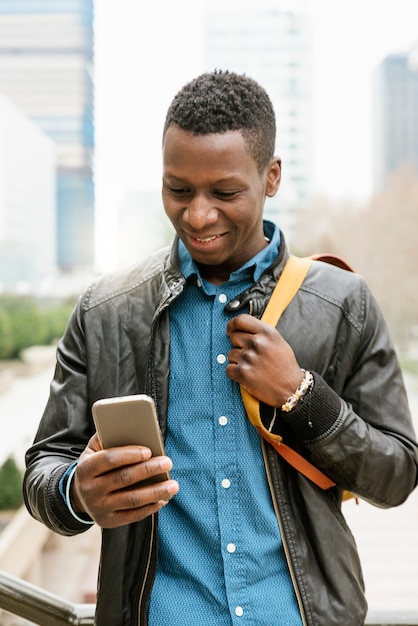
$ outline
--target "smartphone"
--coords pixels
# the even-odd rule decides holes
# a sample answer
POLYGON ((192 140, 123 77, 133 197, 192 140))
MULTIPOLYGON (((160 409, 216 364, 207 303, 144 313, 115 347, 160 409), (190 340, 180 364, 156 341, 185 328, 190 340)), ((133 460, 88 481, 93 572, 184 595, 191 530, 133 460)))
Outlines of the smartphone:
MULTIPOLYGON (((103 448, 116 447, 128 445, 142 445, 148 447, 152 452, 152 456, 160 456, 165 455, 164 446, 153 399, 145 393, 127 396, 107 398, 96 401, 92 407, 92 413, 97 432, 103 448)), ((169 472, 165 472, 145 480, 141 484, 152 484, 170 479, 169 472)))

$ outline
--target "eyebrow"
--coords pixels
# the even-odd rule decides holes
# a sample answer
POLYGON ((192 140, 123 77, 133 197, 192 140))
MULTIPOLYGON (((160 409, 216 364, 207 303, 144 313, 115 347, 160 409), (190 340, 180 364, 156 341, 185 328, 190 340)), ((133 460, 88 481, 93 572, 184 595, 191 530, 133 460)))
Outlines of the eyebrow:
MULTIPOLYGON (((213 185, 214 184, 229 183, 233 180, 234 180, 239 176, 236 174, 231 174, 230 176, 217 179, 214 181, 209 181, 209 183, 213 185)), ((177 176, 173 174, 168 171, 167 173, 163 174, 163 179, 165 178, 169 178, 174 181, 190 184, 190 183, 191 182, 184 178, 177 176)))

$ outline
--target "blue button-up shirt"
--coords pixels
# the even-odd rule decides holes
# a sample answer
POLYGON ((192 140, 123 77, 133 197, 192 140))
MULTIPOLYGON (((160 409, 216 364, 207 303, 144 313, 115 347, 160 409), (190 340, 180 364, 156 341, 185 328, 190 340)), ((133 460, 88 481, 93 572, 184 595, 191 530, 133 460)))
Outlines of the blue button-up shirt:
POLYGON ((217 285, 204 281, 185 247, 179 242, 180 268, 187 281, 186 287, 170 308, 170 376, 166 452, 173 460, 172 478, 178 480, 181 490, 159 514, 159 561, 157 575, 150 601, 149 626, 228 626, 235 625, 274 626, 301 626, 301 620, 268 487, 259 436, 246 417, 238 385, 226 376, 227 355, 232 346, 226 334, 226 324, 233 314, 225 312, 225 304, 253 284, 276 257, 280 243, 279 229, 266 221, 265 232, 270 241, 269 245, 237 271, 233 272, 227 282, 217 285))

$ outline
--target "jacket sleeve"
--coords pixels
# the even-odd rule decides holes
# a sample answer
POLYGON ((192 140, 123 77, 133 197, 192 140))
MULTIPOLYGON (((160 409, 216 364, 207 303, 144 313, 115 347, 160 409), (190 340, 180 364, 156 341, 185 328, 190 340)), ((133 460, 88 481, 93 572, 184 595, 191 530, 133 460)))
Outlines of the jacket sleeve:
MULTIPOLYGON (((340 357, 333 366, 333 377, 329 376, 329 372, 314 372, 314 387, 310 394, 296 410, 283 414, 282 418, 296 440, 304 447, 313 463, 337 483, 340 488, 348 490, 380 507, 389 507, 401 504, 417 485, 418 452, 416 440, 400 365, 385 322, 377 303, 361 278, 361 296, 362 324, 356 330, 358 338, 355 349, 349 357, 349 363, 344 363, 344 357, 340 357)), ((340 344, 335 350, 349 353, 349 349, 340 344)), ((335 333, 338 338, 340 329, 335 333)))
POLYGON ((26 453, 26 470, 23 483, 24 500, 29 513, 36 519, 55 532, 65 535, 72 535, 87 530, 88 526, 77 521, 70 512, 59 489, 60 481, 68 468, 80 455, 94 431, 87 395, 85 352, 81 319, 81 300, 71 316, 64 335, 58 346, 55 372, 51 385, 49 398, 46 406, 33 444, 26 453))

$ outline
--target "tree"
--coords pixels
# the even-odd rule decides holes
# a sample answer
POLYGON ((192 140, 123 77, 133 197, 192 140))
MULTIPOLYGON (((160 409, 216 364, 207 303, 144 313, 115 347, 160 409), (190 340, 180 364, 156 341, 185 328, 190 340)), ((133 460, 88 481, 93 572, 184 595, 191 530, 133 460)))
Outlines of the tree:
POLYGON ((0 468, 0 510, 16 510, 23 504, 22 485, 22 472, 18 467, 13 457, 9 457, 0 468))
POLYGON ((298 231, 295 238, 298 245, 298 254, 312 254, 318 252, 330 252, 344 257, 367 281, 382 309, 393 337, 401 348, 406 348, 413 333, 418 324, 418 294, 416 273, 418 220, 418 179, 412 168, 404 167, 392 175, 385 190, 381 193, 375 195, 362 207, 348 201, 332 205, 328 200, 318 207, 318 200, 309 207, 298 227, 298 231), (318 234, 318 219, 322 225, 318 234))
POLYGON ((40 303, 31 297, 8 294, 0 295, 0 359, 19 358, 22 350, 34 345, 48 345, 60 338, 64 331, 74 305, 72 300, 56 303, 40 303))
POLYGON ((46 335, 46 325, 34 300, 30 297, 6 296, 1 296, 1 306, 2 310, 9 314, 11 322, 14 341, 14 350, 13 357, 18 357, 21 350, 31 345, 39 345, 45 343, 46 335))
POLYGON ((0 359, 7 359, 12 356, 15 349, 15 346, 13 334, 13 328, 9 313, 2 309, 0 309, 0 359))

